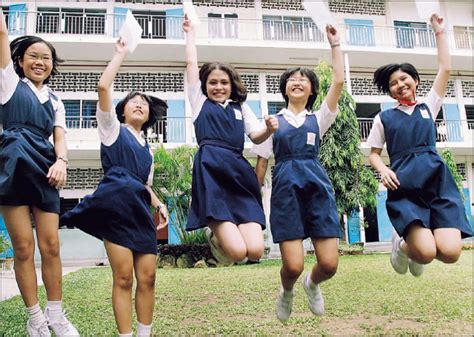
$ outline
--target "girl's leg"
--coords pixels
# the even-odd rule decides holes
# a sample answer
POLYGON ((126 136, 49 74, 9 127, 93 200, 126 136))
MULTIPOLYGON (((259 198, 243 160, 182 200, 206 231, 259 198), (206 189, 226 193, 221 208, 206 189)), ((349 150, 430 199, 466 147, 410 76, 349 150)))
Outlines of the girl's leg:
POLYGON ((462 243, 460 230, 453 228, 441 228, 433 230, 433 233, 436 244, 436 258, 441 261, 445 263, 454 263, 458 260, 462 250, 462 243))
POLYGON ((238 226, 230 222, 226 222, 212 221, 209 225, 210 229, 212 230, 214 243, 223 251, 228 258, 234 262, 239 262, 243 260, 247 255, 247 247, 245 242, 238 228, 238 226))
POLYGON ((250 222, 239 225, 238 228, 247 248, 247 258, 253 261, 257 261, 263 256, 264 250, 263 232, 260 224, 254 222, 250 222))
POLYGON ((132 251, 129 249, 106 240, 104 240, 104 243, 112 270, 113 276, 113 280, 112 301, 115 318, 119 333, 132 333, 132 300, 133 270, 133 264, 134 260, 132 251))
POLYGON ((283 322, 287 321, 291 314, 294 294, 293 289, 294 285, 304 269, 304 256, 302 240, 296 240, 284 241, 279 244, 282 257, 282 266, 280 272, 282 287, 278 296, 276 304, 276 314, 278 319, 283 322))
POLYGON ((408 232, 405 241, 400 244, 400 247, 403 252, 405 252, 409 259, 414 261, 419 264, 428 264, 435 258, 437 254, 436 249, 436 244, 435 239, 433 233, 430 229, 425 228, 415 222, 408 227, 408 232))
POLYGON ((62 270, 59 249, 59 235, 58 230, 59 222, 59 218, 58 214, 45 212, 35 207, 32 207, 32 211, 36 226, 36 230, 41 259, 42 276, 47 294, 48 301, 60 301, 62 297, 62 270))
POLYGON ((339 255, 338 254, 338 238, 312 238, 312 242, 315 249, 315 254, 317 259, 317 263, 313 267, 311 272, 310 277, 313 283, 318 284, 333 277, 337 271, 339 255))
POLYGON ((24 302, 26 307, 31 307, 38 303, 37 290, 37 281, 34 263, 34 240, 30 215, 30 211, 28 206, 3 206, 2 211, 6 226, 11 239, 14 255, 14 267, 16 280, 24 302))
POLYGON ((155 299, 155 284, 156 262, 156 255, 152 254, 136 254, 134 256, 134 268, 137 281, 137 285, 135 299, 135 307, 138 321, 143 326, 150 326, 152 322, 155 299))

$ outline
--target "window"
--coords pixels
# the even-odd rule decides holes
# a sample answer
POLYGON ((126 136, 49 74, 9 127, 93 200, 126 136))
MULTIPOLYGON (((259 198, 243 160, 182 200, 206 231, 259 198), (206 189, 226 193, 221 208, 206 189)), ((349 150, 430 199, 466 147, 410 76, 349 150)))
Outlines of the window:
POLYGON ((94 128, 97 126, 96 121, 96 112, 97 100, 63 100, 66 112, 66 126, 73 129, 76 128, 94 128))
POLYGON ((133 11, 133 15, 140 25, 143 30, 141 37, 145 39, 166 39, 166 12, 162 11, 133 11))
POLYGON ((379 103, 357 103, 356 106, 355 112, 357 117, 360 118, 373 118, 381 111, 381 107, 379 103))
POLYGON ((395 30, 397 43, 397 48, 413 48, 417 47, 430 48, 435 48, 435 37, 433 32, 429 26, 428 28, 427 23, 419 22, 394 21, 395 30))
POLYGON ((268 102, 268 115, 276 115, 281 109, 286 108, 286 103, 284 102, 268 102))
POLYGON ((474 130, 474 105, 465 105, 466 117, 469 129, 474 130))
POLYGON ((456 48, 461 49, 467 49, 471 50, 474 46, 473 41, 474 43, 474 27, 466 26, 454 26, 453 28, 454 32, 454 36, 456 48))
POLYGON ((302 17, 280 16, 263 16, 263 32, 265 40, 299 41, 309 41, 324 42, 324 36, 310 18, 302 17))
POLYGON ((65 8, 64 8, 38 8, 36 28, 36 33, 57 34, 74 34, 101 35, 105 34, 105 20, 106 10, 98 9, 65 8))
POLYGON ((237 39, 239 34, 238 33, 238 14, 226 14, 212 13, 208 13, 208 33, 210 38, 218 38, 237 39))
POLYGON ((345 19, 346 28, 348 33, 347 41, 349 45, 362 46, 375 46, 373 22, 372 20, 363 20, 349 19, 345 19))

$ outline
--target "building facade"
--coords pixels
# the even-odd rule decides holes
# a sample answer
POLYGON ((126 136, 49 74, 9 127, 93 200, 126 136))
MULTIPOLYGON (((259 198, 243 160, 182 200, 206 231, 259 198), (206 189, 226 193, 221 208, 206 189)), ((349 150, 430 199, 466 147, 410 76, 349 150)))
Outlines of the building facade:
MULTIPOLYGON (((184 51, 185 42, 182 27, 183 5, 181 0, 150 0, 78 1, 2 1, 2 8, 6 17, 11 39, 23 34, 38 35, 51 42, 65 61, 60 68, 61 73, 51 81, 51 87, 60 95, 66 107, 68 132, 67 137, 70 161, 67 186, 61 192, 61 207, 63 211, 71 208, 84 196, 93 192, 102 176, 99 151, 100 143, 96 127, 97 84, 101 73, 112 56, 117 35, 127 10, 131 11, 143 29, 141 44, 125 61, 114 87, 114 99, 118 100, 133 88, 167 100, 169 108, 166 118, 158 123, 150 137, 152 144, 163 143, 166 148, 195 143, 190 106, 186 98, 184 51)), ((198 62, 219 61, 231 63, 238 69, 249 91, 248 103, 259 118, 279 111, 285 104, 278 90, 279 75, 289 66, 315 66, 321 60, 330 58, 330 50, 324 33, 318 30, 299 0, 193 0, 201 23, 197 28, 198 62)), ((421 78, 418 95, 423 97, 429 90, 437 70, 435 38, 428 23, 418 17, 414 1, 356 0, 327 0, 326 4, 336 20, 345 60, 346 86, 357 102, 356 113, 359 121, 362 151, 367 156, 370 150, 365 143, 375 115, 393 104, 393 99, 378 93, 372 82, 373 71, 380 65, 395 62, 410 62, 419 70, 421 78)), ((473 46, 474 42, 473 7, 470 1, 444 1, 440 1, 441 13, 445 17, 452 58, 452 73, 443 107, 437 115, 438 138, 437 149, 449 147, 453 152, 463 179, 467 213, 472 224, 474 197, 474 157, 473 153, 474 113, 473 46)), ((390 240, 391 228, 385 209, 386 190, 380 185, 376 213, 362 210, 348 218, 347 235, 349 242, 373 242, 390 240), (361 219, 370 226, 364 229, 361 219)), ((72 240, 78 237, 90 247, 95 243, 76 230, 61 229, 61 235, 72 240)), ((271 182, 269 169, 263 193, 265 208, 269 209, 271 182)), ((271 246, 271 234, 267 230, 266 243, 271 246)), ((170 228, 170 241, 175 242, 176 236, 170 228)), ((245 151, 247 155, 252 143, 247 142, 245 151)), ((389 162, 385 150, 382 157, 389 162)))

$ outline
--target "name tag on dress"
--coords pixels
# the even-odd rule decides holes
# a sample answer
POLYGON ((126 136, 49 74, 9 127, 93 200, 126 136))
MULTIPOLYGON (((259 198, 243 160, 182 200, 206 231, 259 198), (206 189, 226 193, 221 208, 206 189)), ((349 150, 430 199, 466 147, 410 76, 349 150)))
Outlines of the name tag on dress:
POLYGON ((241 111, 240 111, 236 109, 234 109, 235 117, 235 119, 240 120, 242 120, 242 115, 241 111))
POLYGON ((315 133, 309 132, 307 134, 307 144, 310 145, 315 145, 316 135, 315 133))
POLYGON ((426 119, 430 119, 430 116, 428 110, 421 108, 420 110, 422 117, 426 119))

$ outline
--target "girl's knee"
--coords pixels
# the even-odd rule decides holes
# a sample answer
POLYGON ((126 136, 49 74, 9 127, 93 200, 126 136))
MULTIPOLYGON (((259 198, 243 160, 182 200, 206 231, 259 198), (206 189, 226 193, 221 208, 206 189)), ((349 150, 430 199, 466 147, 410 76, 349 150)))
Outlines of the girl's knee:
POLYGON ((231 247, 227 247, 225 250, 226 255, 233 261, 235 262, 239 262, 243 260, 247 257, 247 247, 244 245, 238 245, 231 247))
POLYGON ((131 290, 133 285, 133 272, 123 272, 121 273, 117 273, 113 275, 114 283, 114 285, 124 290, 131 290))
POLYGON ((454 247, 439 247, 438 249, 436 258, 441 261, 448 264, 457 262, 461 254, 461 246, 457 247, 452 246, 454 247))
POLYGON ((294 263, 296 264, 286 264, 282 266, 282 272, 289 278, 295 279, 297 278, 303 273, 304 269, 304 264, 294 263))
POLYGON ((338 262, 337 260, 335 261, 324 261, 318 262, 318 267, 322 273, 324 273, 326 277, 331 277, 335 275, 337 271, 338 267, 338 262))
POLYGON ((148 273, 144 273, 139 276, 137 276, 137 286, 140 287, 153 288, 155 287, 156 273, 154 272, 150 272, 148 273))
POLYGON ((436 249, 431 249, 419 250, 411 249, 410 251, 410 255, 409 257, 416 262, 420 264, 428 264, 432 262, 436 257, 437 256, 436 249))
POLYGON ((34 241, 24 240, 22 241, 13 243, 14 258, 17 263, 20 262, 24 262, 33 259, 34 253, 34 241))
POLYGON ((256 261, 260 260, 264 253, 264 245, 262 244, 263 245, 252 246, 248 246, 247 249, 247 256, 249 260, 256 261))
POLYGON ((51 258, 58 257, 60 253, 60 247, 59 240, 57 239, 50 239, 40 242, 38 242, 39 249, 42 257, 51 258))

